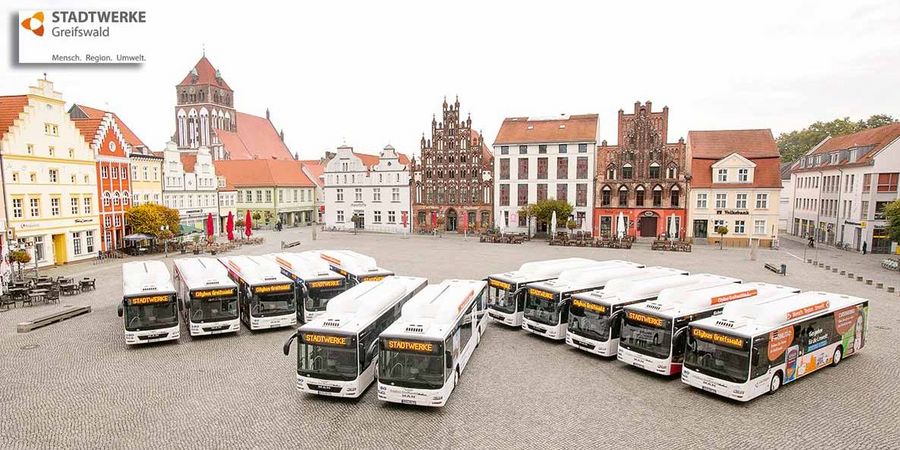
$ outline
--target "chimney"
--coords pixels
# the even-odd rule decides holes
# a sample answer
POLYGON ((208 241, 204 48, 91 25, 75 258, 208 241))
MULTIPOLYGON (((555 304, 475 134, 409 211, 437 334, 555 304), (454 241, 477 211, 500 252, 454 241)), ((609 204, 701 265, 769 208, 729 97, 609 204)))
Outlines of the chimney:
POLYGON ((284 141, 284 133, 282 128, 279 133, 280 138, 283 143, 284 141))
POLYGON ((267 107, 266 112, 266 119, 270 121, 270 111, 267 107))

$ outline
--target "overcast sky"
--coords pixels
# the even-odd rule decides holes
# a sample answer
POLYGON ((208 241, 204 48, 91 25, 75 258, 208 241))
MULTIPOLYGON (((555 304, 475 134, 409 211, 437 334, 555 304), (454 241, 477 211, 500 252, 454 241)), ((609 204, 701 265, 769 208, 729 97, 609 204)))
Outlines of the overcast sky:
MULTIPOLYGON (((376 152, 389 143, 406 153, 417 153, 422 132, 429 132, 432 114, 440 114, 443 97, 458 99, 491 145, 503 117, 588 113, 600 114, 600 139, 616 141, 618 109, 630 110, 635 101, 653 100, 654 109, 670 106, 670 141, 686 135, 687 130, 769 128, 775 133, 802 127, 813 121, 848 116, 856 119, 880 112, 900 116, 900 37, 900 1, 760 1, 745 3, 710 1, 571 2, 567 1, 438 1, 243 2, 204 1, 174 2, 80 0, 77 9, 119 6, 146 10, 156 36, 143 47, 149 62, 137 67, 60 65, 36 67, 12 63, 12 39, 4 39, 1 94, 20 94, 45 70, 68 101, 116 111, 152 149, 161 150, 174 131, 175 87, 200 58, 202 49, 234 90, 237 110, 262 116, 269 107, 275 127, 284 129, 289 148, 304 158, 315 158, 345 142, 365 152, 376 152)), ((3 37, 12 36, 15 11, 72 2, 15 0, 3 2, 10 20, 0 22, 3 37)))

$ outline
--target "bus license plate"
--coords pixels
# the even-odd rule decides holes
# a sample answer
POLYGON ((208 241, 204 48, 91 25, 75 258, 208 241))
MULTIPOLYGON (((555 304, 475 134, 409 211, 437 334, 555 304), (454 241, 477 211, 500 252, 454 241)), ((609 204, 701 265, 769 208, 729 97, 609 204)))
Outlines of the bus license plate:
POLYGON ((413 400, 404 400, 406 399, 400 401, 402 402, 400 403, 405 404, 414 405, 417 403, 413 400))
POLYGON ((708 386, 704 384, 704 385, 701 386, 702 390, 713 393, 716 393, 716 390, 712 387, 708 386))

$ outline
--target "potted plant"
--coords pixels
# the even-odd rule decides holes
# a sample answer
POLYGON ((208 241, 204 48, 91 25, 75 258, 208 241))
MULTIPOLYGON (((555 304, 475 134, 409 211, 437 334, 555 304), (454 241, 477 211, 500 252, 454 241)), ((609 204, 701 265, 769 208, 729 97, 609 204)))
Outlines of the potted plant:
POLYGON ((24 250, 11 250, 8 255, 10 262, 17 263, 18 267, 18 278, 21 280, 23 277, 22 269, 22 265, 31 262, 31 256, 24 250))
POLYGON ((719 239, 719 245, 721 251, 723 249, 724 237, 728 232, 729 231, 727 226, 720 226, 715 229, 716 233, 720 236, 719 239))

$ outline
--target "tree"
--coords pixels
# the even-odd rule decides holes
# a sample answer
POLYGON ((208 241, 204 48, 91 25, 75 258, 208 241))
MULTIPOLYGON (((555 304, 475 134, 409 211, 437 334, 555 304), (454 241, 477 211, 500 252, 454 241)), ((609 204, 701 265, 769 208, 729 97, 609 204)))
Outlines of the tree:
POLYGON ((31 261, 31 257, 26 250, 11 250, 8 255, 10 262, 14 263, 18 263, 19 279, 22 279, 22 265, 27 264, 31 261))
POLYGON ((720 246, 720 250, 723 249, 724 239, 724 237, 729 231, 727 226, 720 226, 715 229, 716 233, 720 236, 719 242, 720 246))
POLYGON ((884 209, 884 214, 888 224, 887 231, 892 241, 896 242, 900 242, 900 200, 897 200, 887 205, 884 209))
POLYGON ((179 214, 177 210, 158 204, 149 203, 130 208, 126 213, 126 219, 133 232, 146 234, 154 236, 158 238, 167 239, 176 233, 179 229, 179 214), (160 230, 164 226, 169 226, 167 231, 160 230))
POLYGON ((564 200, 546 199, 529 206, 530 208, 531 215, 539 220, 550 223, 555 210, 557 217, 557 227, 562 220, 564 224, 573 212, 573 206, 564 200))
POLYGON ((570 219, 566 222, 566 228, 570 230, 570 232, 574 230, 578 227, 577 221, 570 219))
POLYGON ((777 139, 777 143, 783 162, 791 162, 796 160, 826 138, 830 136, 838 136, 853 133, 866 129, 879 127, 898 121, 891 116, 886 114, 875 114, 864 120, 853 121, 848 117, 825 122, 818 121, 801 130, 797 130, 780 134, 777 139))

